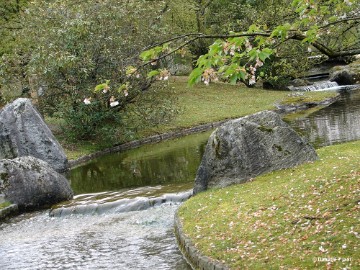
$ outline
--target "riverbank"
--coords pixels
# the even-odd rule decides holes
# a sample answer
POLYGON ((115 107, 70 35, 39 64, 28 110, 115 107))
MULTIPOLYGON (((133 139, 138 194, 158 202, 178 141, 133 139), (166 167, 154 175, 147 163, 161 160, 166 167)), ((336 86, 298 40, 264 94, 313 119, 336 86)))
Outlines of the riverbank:
MULTIPOLYGON (((181 137, 192 134, 208 131, 216 128, 232 118, 227 118, 227 119, 215 122, 199 125, 189 128, 178 128, 174 131, 169 132, 150 136, 142 139, 132 141, 117 145, 115 145, 112 147, 90 153, 69 161, 69 167, 73 168, 80 165, 85 163, 95 158, 100 157, 104 155, 119 152, 121 152, 132 149, 137 148, 143 145, 161 142, 162 141, 169 140, 181 137)), ((278 113, 282 114, 299 113, 298 114, 306 112, 311 113, 336 101, 340 96, 339 94, 333 97, 324 98, 323 100, 315 101, 309 101, 305 102, 302 100, 296 102, 288 103, 284 102, 280 105, 276 105, 277 108, 273 110, 278 113)))
POLYGON ((16 204, 12 204, 8 202, 1 204, 0 205, 0 221, 11 216, 19 214, 18 213, 18 206, 16 204))
POLYGON ((186 135, 211 129, 228 120, 241 117, 264 110, 272 110, 285 113, 312 108, 320 108, 333 102, 339 97, 339 93, 335 91, 294 93, 287 91, 272 91, 253 88, 249 88, 221 83, 207 85, 199 84, 191 88, 187 87, 187 81, 186 77, 173 77, 169 83, 168 87, 172 89, 172 93, 177 96, 178 101, 177 106, 180 112, 173 120, 165 124, 145 129, 139 130, 134 138, 130 140, 122 140, 120 137, 118 143, 112 147, 103 147, 95 142, 85 142, 69 143, 64 141, 59 130, 59 122, 53 119, 46 119, 57 138, 63 146, 67 155, 73 166, 80 164, 92 158, 113 152, 127 150, 148 143, 155 143, 165 139, 171 139, 186 135))
POLYGON ((191 263, 195 269, 287 269, 292 267, 302 269, 354 269, 360 266, 360 225, 358 221, 360 206, 359 198, 360 192, 360 159, 358 152, 360 141, 325 147, 318 150, 320 160, 290 169, 273 172, 256 178, 245 184, 232 186, 227 188, 207 191, 192 198, 183 204, 177 212, 176 229, 178 241, 183 253, 191 263))

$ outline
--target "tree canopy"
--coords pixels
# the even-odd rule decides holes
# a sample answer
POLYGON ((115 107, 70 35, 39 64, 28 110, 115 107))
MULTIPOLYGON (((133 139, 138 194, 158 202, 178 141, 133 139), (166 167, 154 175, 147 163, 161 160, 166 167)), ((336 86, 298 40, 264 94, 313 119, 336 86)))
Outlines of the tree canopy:
POLYGON ((355 55, 360 53, 360 2, 351 0, 305 1, 294 0, 292 1, 280 0, 278 1, 262 1, 262 5, 257 1, 243 1, 259 5, 260 15, 265 15, 253 21, 246 31, 242 31, 244 26, 243 20, 238 29, 226 34, 217 34, 195 33, 180 35, 164 41, 151 50, 142 54, 145 64, 164 58, 172 53, 182 49, 189 44, 200 39, 216 39, 206 54, 200 56, 192 73, 189 80, 190 84, 202 81, 207 84, 211 81, 216 81, 220 79, 224 79, 232 83, 240 81, 244 82, 248 85, 253 85, 261 73, 256 71, 263 66, 265 61, 272 57, 280 57, 289 50, 289 43, 295 40, 301 43, 301 53, 312 52, 322 54, 328 58, 337 58, 355 55), (274 6, 264 10, 260 9, 270 2, 277 2, 274 6), (160 47, 168 49, 171 45, 175 48, 163 54, 155 52, 164 52, 160 47), (275 19, 267 18, 266 13, 274 14, 275 19), (280 20, 275 20, 280 16, 280 20))
MULTIPOLYGON (((71 131, 81 126, 77 138, 88 138, 98 127, 124 119, 127 109, 144 106, 140 98, 156 80, 166 81, 171 74, 172 67, 178 59, 185 56, 189 59, 195 59, 188 84, 202 82, 206 84, 220 80, 234 84, 242 82, 251 87, 260 78, 279 82, 280 78, 294 78, 318 60, 318 54, 329 58, 346 57, 360 53, 360 3, 356 0, 183 0, 113 0, 93 1, 64 0, 44 1, 11 0, 0 4, 0 30, 4 38, 0 44, 0 85, 3 98, 8 93, 18 93, 14 96, 35 93, 41 112, 53 115, 59 115, 67 120, 71 131)), ((154 110, 167 102, 163 100, 150 107, 154 110)), ((168 104, 162 109, 167 110, 172 106, 168 104)), ((156 94, 151 99, 156 100, 156 94)))

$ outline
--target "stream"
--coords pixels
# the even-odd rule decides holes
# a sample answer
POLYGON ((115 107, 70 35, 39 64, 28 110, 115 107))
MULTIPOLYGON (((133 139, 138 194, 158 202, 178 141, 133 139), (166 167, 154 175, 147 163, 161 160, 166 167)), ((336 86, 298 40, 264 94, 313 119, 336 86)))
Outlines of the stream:
POLYGON ((303 136, 316 148, 339 143, 356 140, 360 140, 360 89, 343 93, 338 101, 309 115, 303 115, 295 113, 294 115, 287 115, 284 120, 288 122, 295 130, 303 136))
MULTIPOLYGON (((173 231, 173 220, 174 214, 179 205, 190 196, 194 178, 210 132, 206 132, 156 144, 143 146, 137 149, 105 156, 73 169, 68 176, 75 194, 74 200, 58 205, 55 209, 22 214, 0 224, 0 270, 12 269, 140 269, 166 269, 184 270, 191 269, 181 255, 177 247, 173 231)), ((286 116, 285 120, 317 147, 360 139, 360 91, 348 91, 336 103, 308 115, 299 114, 286 116)))

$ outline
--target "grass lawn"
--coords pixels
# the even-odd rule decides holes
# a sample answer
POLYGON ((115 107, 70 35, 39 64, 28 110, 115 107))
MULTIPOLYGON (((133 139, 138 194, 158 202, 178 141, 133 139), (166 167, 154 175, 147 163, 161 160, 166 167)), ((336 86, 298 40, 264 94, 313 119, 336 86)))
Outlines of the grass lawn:
MULTIPOLYGON (((207 86, 201 83, 190 88, 187 85, 187 77, 172 77, 169 82, 168 88, 174 90, 173 94, 177 96, 178 100, 177 105, 181 112, 171 122, 150 128, 139 130, 136 139, 142 138, 156 134, 177 130, 211 122, 240 117, 258 112, 264 110, 270 110, 275 109, 275 103, 301 103, 309 101, 317 101, 336 96, 337 92, 306 92, 303 96, 297 97, 293 97, 289 91, 272 91, 253 88, 252 89, 237 85, 231 85, 223 83, 211 84, 207 86)), ((81 142, 70 144, 61 140, 61 134, 54 132, 64 147, 69 159, 73 159, 78 157, 102 149, 96 142, 81 142)), ((58 129, 57 127, 61 121, 47 118, 47 122, 52 129, 58 129)), ((120 144, 125 141, 119 141, 120 144)), ((161 90, 166 91, 167 89, 161 90)))
POLYGON ((179 210, 179 215, 182 222, 184 231, 192 240, 195 245, 202 253, 226 264, 232 269, 360 269, 360 141, 338 145, 325 147, 318 150, 320 160, 299 166, 295 168, 277 171, 260 176, 245 184, 200 193, 183 204, 179 210))
POLYGON ((294 96, 288 91, 265 90, 257 88, 248 88, 241 85, 233 85, 222 83, 214 83, 207 86, 204 84, 198 84, 192 87, 187 87, 187 77, 173 77, 169 83, 169 87, 175 90, 175 94, 178 98, 178 105, 181 110, 181 112, 172 122, 162 126, 155 127, 152 132, 156 131, 160 132, 182 128, 190 127, 201 124, 214 122, 220 120, 236 118, 251 114, 264 110, 272 110, 276 108, 275 103, 287 104, 302 103, 310 101, 319 101, 336 96, 338 93, 333 91, 331 92, 322 91, 316 92, 304 92, 302 96, 294 96))

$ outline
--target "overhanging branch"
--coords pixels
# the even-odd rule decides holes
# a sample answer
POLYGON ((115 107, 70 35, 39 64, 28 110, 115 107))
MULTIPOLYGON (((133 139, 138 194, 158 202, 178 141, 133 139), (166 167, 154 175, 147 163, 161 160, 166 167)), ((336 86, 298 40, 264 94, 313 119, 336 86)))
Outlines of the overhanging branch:
MULTIPOLYGON (((228 34, 230 35, 222 34, 217 35, 213 34, 208 35, 201 33, 191 33, 178 36, 171 38, 152 46, 146 49, 150 49, 154 47, 163 45, 170 42, 177 41, 191 37, 191 39, 185 41, 179 46, 175 49, 170 52, 163 55, 157 58, 145 63, 139 67, 139 69, 151 63, 162 59, 168 56, 185 47, 189 44, 199 39, 224 39, 240 37, 255 37, 260 36, 267 37, 271 37, 271 31, 265 32, 242 33, 234 34, 228 34)), ((327 46, 318 41, 311 42, 309 43, 313 46, 323 54, 331 58, 335 58, 339 57, 350 56, 360 54, 360 48, 358 49, 345 50, 335 51, 327 46)), ((290 39, 302 41, 307 37, 305 35, 299 32, 294 31, 290 31, 290 36, 287 38, 290 39)), ((350 19, 345 20, 345 19, 340 22, 349 21, 350 19)), ((355 20, 355 17, 350 20, 355 20)))

